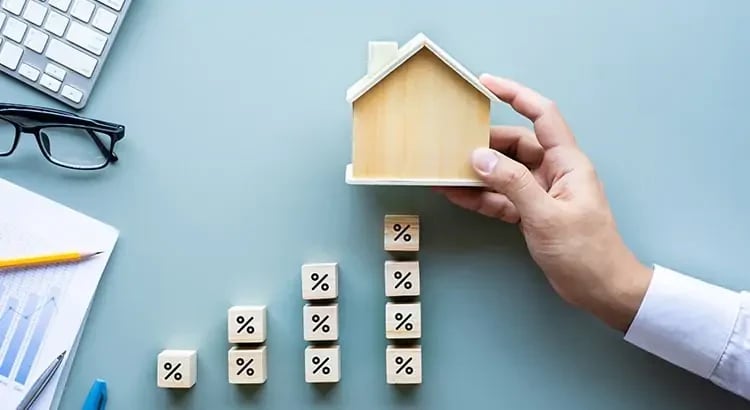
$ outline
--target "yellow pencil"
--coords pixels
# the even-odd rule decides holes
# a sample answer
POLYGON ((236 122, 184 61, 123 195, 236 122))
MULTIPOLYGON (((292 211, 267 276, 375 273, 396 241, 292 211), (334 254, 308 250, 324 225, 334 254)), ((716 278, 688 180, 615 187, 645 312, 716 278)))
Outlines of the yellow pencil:
POLYGON ((69 252, 67 253, 62 253, 46 255, 26 257, 11 259, 0 259, 0 269, 18 269, 64 263, 73 263, 82 261, 103 253, 103 252, 82 253, 76 252, 69 252))

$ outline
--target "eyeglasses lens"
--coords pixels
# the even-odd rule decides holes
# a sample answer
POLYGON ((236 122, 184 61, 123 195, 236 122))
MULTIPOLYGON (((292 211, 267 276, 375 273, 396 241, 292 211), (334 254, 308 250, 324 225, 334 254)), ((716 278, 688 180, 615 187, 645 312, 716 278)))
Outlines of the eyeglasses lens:
POLYGON ((16 136, 16 129, 14 125, 4 120, 0 119, 0 155, 7 154, 11 151, 15 142, 16 136))
POLYGON ((108 154, 110 147, 110 139, 105 135, 86 129, 71 127, 46 127, 40 131, 42 147, 53 161, 63 165, 79 168, 98 168, 104 166, 108 161, 108 154))

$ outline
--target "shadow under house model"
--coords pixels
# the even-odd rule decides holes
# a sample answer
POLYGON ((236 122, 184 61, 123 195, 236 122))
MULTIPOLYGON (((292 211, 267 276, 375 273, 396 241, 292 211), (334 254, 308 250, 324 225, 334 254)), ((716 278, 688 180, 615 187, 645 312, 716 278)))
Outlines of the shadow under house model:
POLYGON ((379 185, 468 186, 483 186, 471 165, 470 156, 474 149, 489 146, 490 111, 491 102, 500 101, 475 76, 424 35, 420 33, 399 48, 396 42, 374 41, 369 43, 367 74, 348 89, 346 99, 352 106, 353 123, 352 148, 352 162, 346 168, 346 182, 350 184, 379 185))

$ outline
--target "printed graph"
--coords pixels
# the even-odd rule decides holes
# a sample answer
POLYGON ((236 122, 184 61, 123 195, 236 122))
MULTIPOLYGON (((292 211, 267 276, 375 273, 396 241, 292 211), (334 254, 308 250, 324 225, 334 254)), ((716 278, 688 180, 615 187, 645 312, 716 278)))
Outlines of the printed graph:
MULTIPOLYGON (((43 338, 48 328, 56 307, 56 300, 59 290, 54 288, 45 300, 35 293, 30 293, 25 302, 20 302, 17 298, 10 296, 0 318, 0 338, 3 342, 5 352, 0 364, 0 375, 7 380, 10 379, 23 386, 28 379, 29 374, 41 346, 43 338)), ((0 285, 0 294, 3 289, 0 285)))
POLYGON ((10 387, 22 388, 29 382, 32 369, 37 363, 37 358, 49 329, 54 319, 60 302, 59 298, 67 281, 67 274, 59 274, 43 276, 41 271, 28 271, 6 274, 0 281, 0 383, 10 387))

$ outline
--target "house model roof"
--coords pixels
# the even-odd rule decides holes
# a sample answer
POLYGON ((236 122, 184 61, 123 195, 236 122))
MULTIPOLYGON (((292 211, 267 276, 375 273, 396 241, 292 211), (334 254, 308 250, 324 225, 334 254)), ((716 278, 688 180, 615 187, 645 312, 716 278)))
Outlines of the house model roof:
POLYGON ((428 49, 476 89, 492 101, 498 102, 500 100, 480 82, 478 78, 431 40, 424 33, 419 33, 400 48, 393 60, 374 73, 365 75, 348 89, 346 97, 347 101, 351 104, 377 84, 389 74, 408 60, 419 51, 424 48, 428 49))

